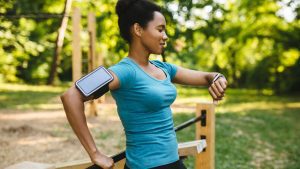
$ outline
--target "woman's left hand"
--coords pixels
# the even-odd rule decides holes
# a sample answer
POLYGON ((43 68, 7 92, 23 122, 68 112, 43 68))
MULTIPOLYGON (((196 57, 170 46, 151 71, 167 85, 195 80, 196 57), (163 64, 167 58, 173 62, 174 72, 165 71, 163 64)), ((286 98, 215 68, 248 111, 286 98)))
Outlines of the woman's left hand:
POLYGON ((217 101, 222 100, 225 95, 225 91, 227 87, 227 81, 225 77, 223 76, 221 76, 210 85, 208 90, 214 101, 217 101))

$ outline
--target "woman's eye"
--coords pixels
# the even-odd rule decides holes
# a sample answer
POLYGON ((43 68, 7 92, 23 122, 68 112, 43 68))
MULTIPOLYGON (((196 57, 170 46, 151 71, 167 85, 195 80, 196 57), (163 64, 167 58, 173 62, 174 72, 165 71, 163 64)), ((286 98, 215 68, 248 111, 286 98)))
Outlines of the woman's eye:
POLYGON ((162 32, 163 32, 163 29, 160 29, 157 31, 162 32))

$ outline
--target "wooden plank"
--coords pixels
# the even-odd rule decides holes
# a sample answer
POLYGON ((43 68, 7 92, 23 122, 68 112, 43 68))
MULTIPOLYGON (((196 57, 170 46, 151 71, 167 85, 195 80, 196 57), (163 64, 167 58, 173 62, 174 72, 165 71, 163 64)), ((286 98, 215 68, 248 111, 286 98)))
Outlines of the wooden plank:
POLYGON ((96 60, 96 27, 95 23, 96 21, 95 14, 93 12, 89 12, 88 15, 88 24, 89 42, 89 46, 88 63, 88 70, 89 72, 96 68, 97 65, 96 60))
POLYGON ((198 154, 202 152, 203 152, 204 148, 208 147, 207 146, 206 141, 205 139, 201 140, 197 140, 188 142, 180 143, 179 142, 178 147, 179 155, 182 156, 193 156, 198 154))
MULTIPOLYGON (((96 62, 96 20, 95 15, 93 12, 89 12, 88 15, 88 23, 89 41, 89 46, 88 63, 88 72, 90 72, 94 69, 95 69, 97 65, 96 62)), ((87 114, 90 116, 97 116, 97 101, 95 100, 91 100, 89 103, 89 109, 87 114)))
MULTIPOLYGON (((206 149, 206 140, 195 140, 197 141, 193 141, 181 143, 178 144, 178 151, 180 156, 185 156, 196 155, 204 151, 203 150, 205 147, 206 149)), ((89 160, 88 159, 86 160, 80 160, 58 164, 56 165, 56 169, 84 169, 94 164, 89 160)), ((126 161, 126 159, 124 159, 116 163, 114 169, 123 169, 126 161)))
POLYGON ((91 100, 87 102, 87 106, 88 105, 86 110, 86 114, 87 116, 91 116, 92 117, 97 116, 98 112, 97 114, 98 107, 97 109, 97 101, 95 100, 91 100))
POLYGON ((80 78, 81 78, 82 74, 82 58, 80 40, 80 29, 81 15, 80 10, 79 8, 75 8, 73 9, 72 22, 72 62, 72 78, 73 82, 74 82, 80 78))
MULTIPOLYGON (((89 160, 88 159, 86 160, 80 160, 69 162, 58 164, 57 164, 55 169, 84 169, 94 164, 89 160)), ((116 163, 115 164, 114 169, 123 169, 125 164, 126 159, 124 159, 120 161, 116 163)))
POLYGON ((43 163, 39 163, 27 161, 23 161, 23 162, 16 164, 13 165, 5 168, 6 169, 55 169, 55 166, 48 164, 43 163))
POLYGON ((207 143, 207 148, 201 153, 197 155, 196 154, 195 169, 214 169, 215 167, 215 114, 214 110, 215 108, 214 104, 210 103, 200 103, 202 104, 197 104, 196 109, 196 116, 202 115, 206 114, 206 118, 205 123, 200 124, 202 123, 201 122, 196 124, 196 140, 201 139, 206 139, 207 143))
POLYGON ((69 162, 61 163, 56 165, 56 169, 83 169, 88 167, 93 164, 91 161, 92 160, 86 159, 84 160, 78 160, 69 162))

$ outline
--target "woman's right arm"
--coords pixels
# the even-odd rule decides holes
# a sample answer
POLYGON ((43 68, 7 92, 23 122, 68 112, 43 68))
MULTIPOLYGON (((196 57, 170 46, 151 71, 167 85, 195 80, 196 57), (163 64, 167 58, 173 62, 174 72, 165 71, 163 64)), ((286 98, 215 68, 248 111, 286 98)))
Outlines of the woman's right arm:
MULTIPOLYGON (((67 118, 73 130, 83 146, 88 153, 93 163, 94 163, 105 169, 112 168, 114 164, 112 159, 103 154, 98 150, 91 134, 87 125, 86 118, 84 112, 84 102, 93 98, 87 98, 82 95, 77 88, 73 85, 72 87, 68 89, 65 93, 61 95, 61 98, 67 118)), ((118 88, 119 84, 118 78, 112 73, 114 77, 114 79, 109 85, 110 90, 113 90, 118 88)))

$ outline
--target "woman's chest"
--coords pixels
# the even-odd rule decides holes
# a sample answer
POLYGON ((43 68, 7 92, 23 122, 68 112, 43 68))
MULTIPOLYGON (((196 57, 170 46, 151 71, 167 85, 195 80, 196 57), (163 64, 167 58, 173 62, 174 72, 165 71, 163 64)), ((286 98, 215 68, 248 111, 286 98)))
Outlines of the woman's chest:
POLYGON ((160 108, 169 106, 173 103, 176 98, 177 94, 176 87, 167 79, 168 80, 158 82, 152 81, 140 80, 136 82, 134 87, 132 89, 131 98, 136 102, 140 104, 138 105, 145 107, 145 108, 154 110, 155 109, 160 109, 160 108))

